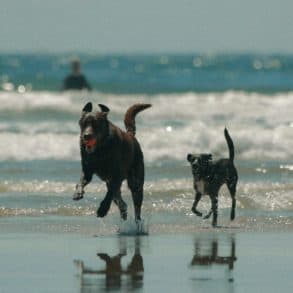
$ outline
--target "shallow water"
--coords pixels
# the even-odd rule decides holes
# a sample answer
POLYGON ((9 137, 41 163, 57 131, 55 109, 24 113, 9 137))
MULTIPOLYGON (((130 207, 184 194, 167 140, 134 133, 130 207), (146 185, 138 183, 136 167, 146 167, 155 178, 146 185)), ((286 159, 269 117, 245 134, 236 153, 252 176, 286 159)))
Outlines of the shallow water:
MULTIPOLYGON (((201 91, 194 90, 184 79, 190 74, 184 69, 186 58, 173 63, 163 58, 158 68, 160 88, 148 91, 139 87, 144 76, 124 75, 127 83, 113 89, 114 80, 106 80, 113 90, 106 92, 70 92, 44 91, 43 68, 35 67, 41 71, 26 75, 28 86, 11 68, 22 68, 22 61, 10 64, 7 74, 0 77, 3 89, 0 93, 0 256, 0 292, 91 292, 115 290, 146 292, 166 291, 171 292, 209 292, 213 291, 226 292, 289 292, 292 286, 290 275, 293 258, 288 243, 292 243, 293 217, 293 120, 293 92, 286 89, 291 85, 290 57, 270 63, 271 58, 257 60, 246 58, 240 70, 236 61, 225 59, 224 64, 232 66, 222 80, 226 82, 223 88, 209 83, 223 74, 221 62, 208 58, 203 60, 207 79, 200 77, 201 91), (137 116, 137 136, 144 152, 146 171, 141 235, 137 238, 137 227, 133 219, 133 208, 129 191, 124 183, 122 190, 123 196, 128 205, 129 216, 126 222, 121 222, 116 206, 112 206, 107 217, 103 219, 96 218, 96 210, 106 191, 105 185, 97 177, 86 189, 85 198, 77 203, 71 199, 80 175, 79 134, 78 121, 82 107, 88 101, 106 104, 111 110, 109 119, 122 128, 124 112, 132 104, 138 102, 152 103, 153 107, 137 116), (229 219, 231 202, 227 189, 223 187, 220 192, 218 229, 211 228, 211 220, 204 220, 192 214, 191 209, 194 196, 191 171, 186 159, 187 153, 212 152, 215 158, 226 157, 228 153, 223 131, 226 125, 235 144, 235 164, 239 173, 236 218, 231 224, 229 219), (178 66, 175 84, 163 67, 178 66), (269 84, 274 79, 273 90, 252 92, 253 88, 269 84), (218 92, 238 84, 241 91, 230 90, 218 92), (240 86, 243 73, 246 77, 245 82, 240 86), (275 79, 276 74, 282 75, 284 79, 275 79), (129 92, 143 92, 148 94, 129 94, 129 92), (105 260, 108 260, 109 270, 105 269, 105 260)), ((198 208, 205 213, 210 209, 209 198, 203 197, 198 208)), ((57 84, 55 79, 45 85, 51 89, 57 84)), ((108 66, 111 59, 100 59, 108 66)), ((130 59, 131 64, 142 60, 130 59)), ((200 65, 197 58, 192 66, 200 65)), ((143 59, 152 63, 156 59, 143 59)), ((154 67, 147 74, 152 74, 154 67)))
MULTIPOLYGON (((95 217, 96 210, 106 191, 104 184, 96 178, 86 189, 85 199, 79 202, 72 201, 71 197, 80 173, 80 161, 78 140, 79 130, 77 122, 84 102, 90 100, 95 104, 103 103, 109 106, 111 110, 109 117, 114 123, 123 128, 123 116, 128 106, 136 102, 151 102, 153 107, 139 114, 137 121, 137 136, 144 152, 146 171, 145 193, 143 209, 144 218, 149 223, 151 231, 170 231, 174 225, 177 231, 185 232, 195 225, 200 227, 211 224, 192 215, 190 210, 194 195, 191 172, 186 159, 187 152, 212 152, 215 158, 226 157, 228 152, 222 129, 227 126, 234 141, 236 153, 235 161, 239 174, 239 181, 237 195, 237 219, 232 225, 253 231, 255 220, 258 224, 255 229, 275 227, 285 225, 286 229, 292 225, 293 183, 292 177, 293 167, 292 154, 293 146, 292 115, 293 104, 292 93, 282 93, 271 95, 230 91, 222 93, 199 94, 195 93, 148 95, 144 96, 104 94, 96 92, 88 93, 29 92, 25 93, 11 92, 0 92, 0 172, 1 176, 0 189, 0 217, 30 217, 59 216, 65 223, 67 217, 95 217)), ((219 202, 220 212, 219 225, 230 225, 229 220, 230 198, 227 189, 223 186, 219 202)), ((133 208, 128 189, 123 185, 123 192, 131 217, 133 208)), ((209 198, 203 198, 199 205, 199 209, 206 213, 210 207, 209 198)), ((117 210, 113 205, 109 216, 115 218, 110 224, 120 225, 117 210)), ((99 233, 99 221, 95 219, 99 233)))

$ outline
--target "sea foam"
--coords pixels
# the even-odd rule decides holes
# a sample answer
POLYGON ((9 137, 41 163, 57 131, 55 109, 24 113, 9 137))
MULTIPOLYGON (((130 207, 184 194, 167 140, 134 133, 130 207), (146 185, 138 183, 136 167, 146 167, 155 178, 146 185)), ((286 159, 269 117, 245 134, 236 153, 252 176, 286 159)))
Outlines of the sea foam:
POLYGON ((185 161, 187 152, 211 152, 216 156, 227 156, 228 152, 223 133, 224 127, 228 128, 234 142, 236 151, 236 160, 290 160, 293 155, 293 93, 283 93, 271 95, 229 91, 230 92, 200 94, 192 93, 136 96, 137 95, 117 95, 94 92, 89 94, 85 93, 67 93, 31 92, 22 94, 14 92, 0 92, 0 157, 1 161, 10 160, 20 161, 40 159, 69 160, 79 160, 79 151, 78 140, 79 130, 78 121, 83 104, 90 100, 96 105, 100 103, 106 104, 111 110, 108 118, 124 130, 123 120, 124 114, 127 108, 134 103, 139 102, 152 103, 152 108, 140 113, 137 118, 137 137, 143 149, 146 163, 159 163, 166 160, 185 161))

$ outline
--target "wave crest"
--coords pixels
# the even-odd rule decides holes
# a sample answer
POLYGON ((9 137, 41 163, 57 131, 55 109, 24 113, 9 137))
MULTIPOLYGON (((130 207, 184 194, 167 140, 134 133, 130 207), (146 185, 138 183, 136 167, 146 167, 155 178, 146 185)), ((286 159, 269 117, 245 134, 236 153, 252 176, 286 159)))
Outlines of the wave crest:
POLYGON ((79 160, 78 134, 79 130, 77 122, 79 118, 81 108, 86 101, 91 100, 95 103, 103 103, 109 106, 111 110, 109 116, 114 123, 123 128, 123 117, 127 108, 134 103, 138 102, 153 103, 153 108, 140 114, 137 118, 137 136, 145 154, 146 162, 155 163, 161 160, 169 159, 184 161, 188 152, 211 152, 218 156, 227 156, 228 152, 222 129, 227 126, 234 141, 236 152, 236 159, 247 160, 276 160, 289 160, 293 155, 293 93, 282 93, 269 96, 262 94, 229 91, 224 93, 197 94, 193 93, 146 96, 139 97, 132 95, 117 95, 94 93, 86 94, 82 97, 72 93, 61 94, 55 93, 26 93, 22 95, 15 93, 0 93, 1 112, 0 123, 0 160, 31 160, 38 159, 79 160))

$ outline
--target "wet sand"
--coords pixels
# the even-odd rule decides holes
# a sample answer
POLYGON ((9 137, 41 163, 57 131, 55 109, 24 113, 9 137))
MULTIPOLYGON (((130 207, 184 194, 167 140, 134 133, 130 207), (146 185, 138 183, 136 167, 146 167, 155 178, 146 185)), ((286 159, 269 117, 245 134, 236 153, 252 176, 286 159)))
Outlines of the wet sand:
MULTIPOLYGON (((19 230, 15 229, 8 231, 2 230, 0 237, 0 292, 102 292, 106 291, 141 292, 290 292, 293 287, 292 271, 293 257, 292 245, 293 241, 293 234, 289 231, 246 232, 230 229, 209 229, 197 231, 193 233, 161 234, 150 234, 146 236, 122 236, 115 233, 97 236, 87 232, 81 233, 62 231, 39 231, 33 232, 32 226, 30 231, 22 231, 20 223, 19 230)), ((32 224, 36 223, 32 218, 32 224)))

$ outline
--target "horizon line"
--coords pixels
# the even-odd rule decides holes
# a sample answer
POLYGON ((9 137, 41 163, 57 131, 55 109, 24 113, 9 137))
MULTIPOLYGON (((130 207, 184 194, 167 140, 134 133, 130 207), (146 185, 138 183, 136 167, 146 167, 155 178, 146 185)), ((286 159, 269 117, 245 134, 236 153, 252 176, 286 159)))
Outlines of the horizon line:
POLYGON ((155 56, 162 55, 160 56, 169 55, 167 56, 174 55, 262 55, 266 56, 279 55, 293 55, 293 52, 285 51, 276 51, 254 50, 202 50, 194 51, 196 50, 180 51, 169 51, 165 50, 155 51, 142 51, 138 50, 130 51, 111 51, 85 50, 62 50, 58 51, 42 50, 10 50, 12 51, 4 50, 0 50, 0 55, 17 55, 15 54, 24 55, 30 55, 34 54, 39 55, 92 55, 115 56, 131 56, 129 55, 138 56, 148 55, 151 56, 155 56))

